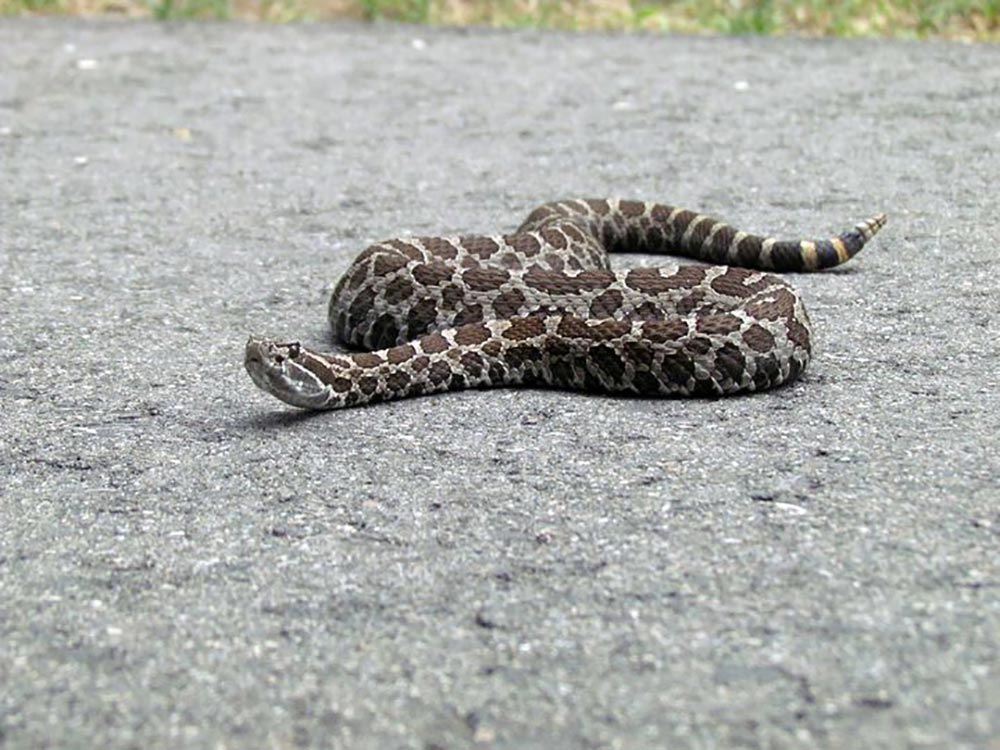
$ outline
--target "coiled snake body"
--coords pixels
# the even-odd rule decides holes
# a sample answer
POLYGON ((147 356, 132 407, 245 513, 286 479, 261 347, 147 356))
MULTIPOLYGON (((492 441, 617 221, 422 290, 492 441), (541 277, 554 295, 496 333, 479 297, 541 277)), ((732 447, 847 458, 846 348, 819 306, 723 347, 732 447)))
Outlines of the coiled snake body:
POLYGON ((334 289, 328 310, 334 333, 345 344, 368 352, 320 354, 301 345, 250 338, 244 364, 255 384, 295 407, 328 409, 463 388, 523 385, 654 396, 714 396, 767 389, 793 380, 807 367, 811 351, 811 328, 800 294, 784 280, 764 271, 813 271, 837 265, 854 256, 886 222, 882 213, 835 238, 813 241, 766 238, 739 231, 704 215, 656 203, 603 199, 558 201, 537 207, 513 235, 394 239, 371 246, 360 254, 334 289), (635 252, 683 255, 714 265, 666 265, 622 271, 610 270, 608 252, 635 252))

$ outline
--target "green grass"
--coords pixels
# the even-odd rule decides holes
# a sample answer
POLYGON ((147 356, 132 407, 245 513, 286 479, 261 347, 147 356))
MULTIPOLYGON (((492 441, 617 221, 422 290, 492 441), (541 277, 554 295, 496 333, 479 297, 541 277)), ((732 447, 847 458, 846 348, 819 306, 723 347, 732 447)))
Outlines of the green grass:
POLYGON ((410 23, 428 23, 430 19, 430 0, 360 0, 363 17, 368 20, 392 20, 410 23))
MULTIPOLYGON (((18 12, 21 8, 26 13, 58 13, 61 9, 61 0, 22 0, 16 3, 11 3, 14 12, 18 12)), ((2 11, 4 6, 4 0, 0 0, 0 11, 2 11)))
POLYGON ((576 29, 611 29, 756 35, 795 34, 833 36, 937 37, 1000 41, 1000 0, 507 0, 0 0, 0 15, 29 15, 33 14, 88 15, 112 14, 161 19, 219 19, 236 18, 278 22, 343 18, 397 21, 421 24, 461 25, 474 24, 495 26, 576 29))
POLYGON ((791 34, 838 36, 936 37, 988 40, 1000 40, 1000 0, 841 0, 837 2, 822 0, 758 0, 752 3, 727 0, 681 0, 673 2, 646 0, 635 12, 636 25, 641 28, 667 27, 674 30, 697 32, 703 30, 732 34, 791 34))
POLYGON ((188 18, 204 18, 225 19, 230 17, 229 5, 227 0, 144 0, 148 7, 153 18, 161 20, 188 18))

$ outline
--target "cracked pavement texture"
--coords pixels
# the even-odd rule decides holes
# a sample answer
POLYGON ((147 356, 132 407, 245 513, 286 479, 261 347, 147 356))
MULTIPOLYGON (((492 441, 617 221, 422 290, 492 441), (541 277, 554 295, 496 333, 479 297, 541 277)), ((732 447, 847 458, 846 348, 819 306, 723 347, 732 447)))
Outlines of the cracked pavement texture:
POLYGON ((0 19, 0 747, 207 748, 1000 748, 1000 543, 998 199, 1000 135, 1000 46, 937 43, 608 35, 344 25, 265 26, 0 19), (325 297, 348 261, 370 241, 406 233, 493 232, 515 227, 534 205, 560 197, 650 198, 706 211, 743 229, 791 235, 837 232, 882 209, 890 224, 860 256, 837 272, 797 276, 816 328, 817 354, 805 378, 785 390, 728 400, 633 400, 536 390, 465 392, 320 415, 298 413, 255 389, 241 367, 248 333, 328 344, 325 297))

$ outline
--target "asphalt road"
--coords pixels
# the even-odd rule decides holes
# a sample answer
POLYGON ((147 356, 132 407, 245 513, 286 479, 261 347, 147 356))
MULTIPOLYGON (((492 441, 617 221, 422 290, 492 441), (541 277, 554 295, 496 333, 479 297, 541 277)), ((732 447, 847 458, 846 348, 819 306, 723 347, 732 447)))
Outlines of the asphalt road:
POLYGON ((6 748, 778 748, 1000 748, 1000 289, 997 242, 1000 231, 1000 47, 934 43, 675 38, 346 26, 169 25, 0 20, 0 745, 6 748), (866 251, 842 271, 799 277, 818 334, 818 354, 805 378, 786 390, 729 400, 641 401, 542 391, 467 392, 308 417, 256 390, 241 367, 248 333, 326 343, 325 299, 336 276, 368 241, 400 234, 513 228, 533 205, 558 197, 605 195, 657 199, 708 211, 743 228, 786 235, 831 233, 883 209, 891 223, 866 251))

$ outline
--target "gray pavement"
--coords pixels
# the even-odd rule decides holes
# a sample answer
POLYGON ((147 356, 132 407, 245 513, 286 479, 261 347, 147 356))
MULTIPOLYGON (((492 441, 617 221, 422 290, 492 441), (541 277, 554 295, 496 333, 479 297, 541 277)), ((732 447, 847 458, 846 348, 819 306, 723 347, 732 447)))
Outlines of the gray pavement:
POLYGON ((1000 377, 999 211, 1000 47, 955 44, 645 37, 346 26, 169 25, 0 20, 0 745, 11 748, 947 748, 1000 749, 1000 377), (241 368, 248 333, 328 342, 324 303, 333 280, 366 242, 405 232, 490 231, 514 227, 533 205, 558 197, 610 195, 658 199, 705 210, 747 229, 792 235, 836 232, 881 209, 891 224, 849 267, 799 278, 818 333, 818 355, 803 381, 774 393, 716 401, 640 401, 541 391, 468 392, 316 416, 302 414, 257 391, 241 368))

